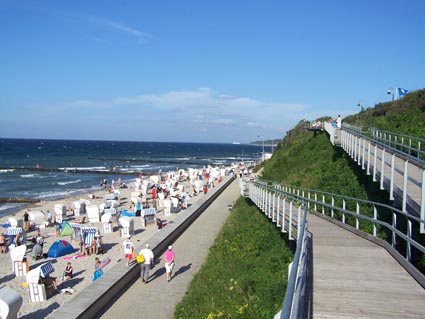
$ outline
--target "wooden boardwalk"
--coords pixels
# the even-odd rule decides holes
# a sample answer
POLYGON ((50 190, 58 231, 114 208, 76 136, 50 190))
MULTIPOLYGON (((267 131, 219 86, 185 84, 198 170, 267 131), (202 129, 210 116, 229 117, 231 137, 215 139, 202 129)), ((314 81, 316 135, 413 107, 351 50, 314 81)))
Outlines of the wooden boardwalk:
POLYGON ((313 244, 313 284, 313 303, 312 308, 313 318, 357 318, 398 318, 425 318, 425 291, 385 249, 313 214, 308 215, 308 225, 313 244))

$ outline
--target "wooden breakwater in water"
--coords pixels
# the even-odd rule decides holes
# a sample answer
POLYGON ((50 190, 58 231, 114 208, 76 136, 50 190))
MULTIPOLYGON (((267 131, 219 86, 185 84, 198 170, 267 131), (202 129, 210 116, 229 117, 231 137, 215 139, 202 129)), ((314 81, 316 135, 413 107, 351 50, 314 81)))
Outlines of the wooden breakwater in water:
POLYGON ((26 197, 0 197, 0 203, 36 203, 41 201, 41 199, 30 198, 26 197))
MULTIPOLYGON (((111 169, 97 170, 65 168, 66 169, 60 168, 45 168, 39 167, 41 168, 31 167, 0 167, 0 170, 10 170, 30 172, 61 172, 75 174, 79 173, 84 174, 103 174, 126 175, 136 175, 139 173, 135 171, 122 171, 112 168, 111 169)), ((148 174, 144 173, 143 175, 148 176, 153 174, 148 174)))

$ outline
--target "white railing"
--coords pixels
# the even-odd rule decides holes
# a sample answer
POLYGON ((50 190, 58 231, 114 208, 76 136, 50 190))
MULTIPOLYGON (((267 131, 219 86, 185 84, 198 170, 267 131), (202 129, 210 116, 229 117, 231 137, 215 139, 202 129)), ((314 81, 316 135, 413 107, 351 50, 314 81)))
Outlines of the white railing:
POLYGON ((308 231, 307 210, 313 210, 358 230, 390 243, 395 253, 404 258, 399 252, 400 243, 406 248, 405 259, 410 263, 413 250, 416 255, 425 253, 425 247, 413 238, 413 228, 424 222, 424 220, 388 205, 341 195, 267 181, 257 181, 249 184, 249 197, 283 232, 288 233, 289 239, 296 239, 297 244, 293 262, 290 266, 290 274, 283 308, 275 317, 275 319, 302 318, 305 310, 303 306, 306 295, 306 287, 308 268, 308 231))
MULTIPOLYGON (((379 182, 381 190, 386 189, 389 193, 389 199, 393 201, 397 189, 400 196, 401 210, 407 213, 407 205, 411 207, 412 213, 416 213, 422 220, 425 219, 425 172, 421 159, 423 152, 423 139, 373 129, 368 133, 368 128, 363 129, 367 131, 363 133, 361 128, 344 124, 342 132, 342 137, 341 146, 353 160, 365 170, 367 175, 372 175, 373 181, 379 182), (396 182, 396 173, 402 176, 397 185, 396 182)), ((425 228, 423 223, 421 223, 421 233, 425 233, 425 228)))
POLYGON ((280 312, 276 314, 275 319, 299 318, 303 318, 303 301, 306 291, 308 264, 307 266, 308 254, 308 224, 306 218, 307 214, 306 205, 303 205, 299 200, 292 196, 275 190, 272 184, 269 187, 267 182, 257 182, 249 184, 249 197, 265 214, 269 218, 280 228, 282 232, 287 233, 289 239, 295 239, 297 245, 292 263, 288 266, 289 270, 289 275, 284 304, 280 312))

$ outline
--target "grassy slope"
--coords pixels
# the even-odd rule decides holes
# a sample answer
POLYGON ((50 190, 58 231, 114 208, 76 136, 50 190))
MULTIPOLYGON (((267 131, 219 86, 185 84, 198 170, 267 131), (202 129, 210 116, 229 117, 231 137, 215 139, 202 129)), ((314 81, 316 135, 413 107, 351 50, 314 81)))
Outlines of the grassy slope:
POLYGON ((278 229, 247 199, 241 198, 235 204, 229 217, 210 251, 205 263, 193 279, 187 292, 182 301, 176 308, 175 317, 184 319, 193 318, 272 318, 282 306, 284 294, 286 289, 287 267, 292 258, 292 254, 285 244, 278 229))
POLYGON ((272 159, 268 161, 264 166, 262 175, 265 179, 277 181, 281 183, 336 193, 361 198, 367 198, 366 192, 361 185, 356 173, 350 166, 350 158, 338 148, 334 148, 329 141, 329 136, 325 133, 319 133, 315 137, 313 133, 303 130, 299 130, 296 135, 291 141, 285 143, 285 146, 276 151, 272 159))

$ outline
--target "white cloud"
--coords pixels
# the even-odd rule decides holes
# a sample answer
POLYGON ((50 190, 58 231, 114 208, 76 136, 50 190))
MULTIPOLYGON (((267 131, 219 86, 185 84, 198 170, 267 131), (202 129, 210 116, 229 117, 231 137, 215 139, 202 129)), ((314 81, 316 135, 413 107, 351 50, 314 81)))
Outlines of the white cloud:
POLYGON ((129 113, 144 120, 154 121, 178 121, 192 126, 198 130, 204 131, 209 128, 224 129, 232 127, 249 130, 283 132, 294 126, 304 115, 306 108, 306 104, 298 104, 260 101, 249 97, 237 97, 227 94, 218 94, 209 88, 202 88, 195 90, 187 90, 173 91, 157 94, 144 94, 126 97, 122 96, 108 100, 81 100, 65 103, 67 107, 90 109, 105 109, 105 112, 113 112, 119 116, 128 116, 129 113))
POLYGON ((111 20, 98 18, 96 17, 89 18, 97 24, 117 31, 122 32, 135 38, 140 42, 143 43, 150 39, 152 37, 149 34, 139 30, 133 27, 111 20))

